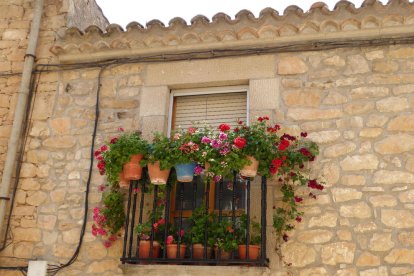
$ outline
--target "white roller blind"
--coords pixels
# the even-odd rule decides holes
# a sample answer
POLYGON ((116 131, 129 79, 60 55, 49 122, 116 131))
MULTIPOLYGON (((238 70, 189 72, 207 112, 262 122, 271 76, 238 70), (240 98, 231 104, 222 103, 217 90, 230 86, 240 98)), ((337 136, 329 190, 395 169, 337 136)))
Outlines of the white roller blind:
POLYGON ((234 127, 237 123, 238 120, 246 121, 247 115, 247 92, 234 92, 232 93, 223 93, 183 96, 178 96, 174 98, 174 113, 175 117, 173 121, 172 129, 182 128, 186 128, 192 125, 206 125, 216 127, 222 123, 227 123, 234 127))

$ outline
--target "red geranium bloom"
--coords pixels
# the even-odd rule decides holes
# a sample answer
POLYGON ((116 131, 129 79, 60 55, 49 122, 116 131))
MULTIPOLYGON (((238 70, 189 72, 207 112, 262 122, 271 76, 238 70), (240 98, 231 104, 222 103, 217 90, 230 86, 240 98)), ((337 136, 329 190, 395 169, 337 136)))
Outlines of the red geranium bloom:
POLYGON ((116 137, 115 137, 111 139, 110 142, 111 144, 115 144, 117 142, 118 138, 116 137))
POLYGON ((281 140, 280 144, 279 145, 279 150, 283 151, 284 150, 290 145, 290 142, 287 140, 281 140))
POLYGON ((270 166, 269 170, 271 174, 276 174, 280 166, 282 165, 283 161, 280 159, 274 159, 270 162, 272 163, 270 166))
POLYGON ((294 198, 296 203, 297 202, 298 203, 303 201, 303 198, 296 196, 294 198))
POLYGON ((298 216, 297 218, 296 216, 296 221, 299 222, 303 221, 302 220, 302 218, 298 216))
POLYGON ((233 142, 236 147, 240 149, 244 148, 246 145, 246 139, 241 137, 236 137, 238 138, 235 138, 233 142))
POLYGON ((307 137, 307 132, 301 132, 300 136, 301 135, 303 137, 307 137))
POLYGON ((230 130, 230 125, 226 124, 220 124, 218 128, 219 130, 220 128, 220 131, 224 132, 230 130))
POLYGON ((100 156, 101 152, 102 151, 96 150, 94 153, 95 158, 96 157, 100 156))
POLYGON ((188 130, 189 133, 192 134, 196 132, 196 128, 192 127, 189 127, 188 130))
POLYGON ((98 162, 97 166, 99 170, 104 170, 105 169, 105 165, 106 165, 104 161, 99 161, 101 162, 98 162))
POLYGON ((108 150, 108 146, 107 145, 103 145, 102 147, 101 145, 100 151, 103 152, 108 150))
POLYGON ((315 179, 314 180, 310 180, 308 183, 308 187, 313 188, 311 189, 323 190, 324 188, 324 186, 320 184, 319 185, 315 179))

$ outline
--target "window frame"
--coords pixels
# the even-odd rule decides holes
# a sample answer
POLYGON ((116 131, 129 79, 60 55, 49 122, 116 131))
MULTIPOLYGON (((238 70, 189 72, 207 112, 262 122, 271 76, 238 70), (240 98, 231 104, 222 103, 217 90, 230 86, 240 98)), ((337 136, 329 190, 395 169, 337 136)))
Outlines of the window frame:
POLYGON ((200 88, 178 89, 174 89, 170 90, 169 108, 168 115, 168 122, 167 137, 171 136, 173 121, 174 104, 175 102, 173 98, 183 96, 203 95, 212 94, 218 94, 235 93, 246 92, 246 123, 249 124, 249 116, 250 118, 249 107, 250 102, 249 93, 249 85, 239 85, 237 86, 228 86, 214 87, 200 88))

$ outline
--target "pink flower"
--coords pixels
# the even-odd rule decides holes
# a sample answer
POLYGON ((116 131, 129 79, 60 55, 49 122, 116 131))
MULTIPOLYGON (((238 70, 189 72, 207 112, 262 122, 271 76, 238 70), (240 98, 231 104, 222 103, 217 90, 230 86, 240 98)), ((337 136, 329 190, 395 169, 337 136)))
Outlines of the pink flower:
POLYGON ((201 143, 208 144, 211 142, 211 139, 208 137, 207 136, 203 136, 201 140, 201 143))
POLYGON ((95 207, 93 210, 93 213, 96 215, 100 213, 100 208, 99 207, 95 207))
POLYGON ((220 155, 224 155, 223 156, 228 154, 229 152, 230 154, 230 149, 226 147, 220 150, 220 155))
POLYGON ((124 128, 120 127, 119 126, 118 131, 123 132, 124 132, 124 128))
POLYGON ((165 223, 165 219, 164 218, 160 218, 158 222, 159 225, 164 225, 165 223))
POLYGON ((101 228, 100 228, 98 229, 97 230, 97 234, 102 236, 106 236, 107 235, 107 231, 105 229, 101 228))
POLYGON ((103 152, 108 150, 108 146, 107 145, 103 145, 102 147, 101 145, 100 151, 103 152))
POLYGON ((214 139, 214 140, 211 141, 210 145, 214 148, 219 148, 221 146, 222 142, 219 140, 214 139))
POLYGON ((95 158, 96 157, 100 156, 101 152, 102 151, 96 150, 94 153, 95 158))
POLYGON ((113 242, 117 240, 118 239, 116 235, 112 235, 107 239, 112 242, 113 242))
POLYGON ((221 139, 222 141, 227 139, 227 134, 223 132, 220 132, 219 137, 220 141, 221 139))
POLYGON ((103 161, 99 161, 101 162, 98 162, 97 166, 100 171, 105 169, 105 166, 107 164, 103 161))
POLYGON ((140 188, 134 188, 133 190, 133 194, 136 194, 140 192, 140 188))
POLYGON ((188 130, 189 133, 192 134, 196 132, 196 128, 192 127, 189 127, 188 130))
POLYGON ((158 228, 158 224, 156 221, 153 225, 153 227, 156 231, 158 228))
POLYGON ((111 247, 112 244, 111 241, 105 241, 104 240, 103 245, 107 248, 111 247))
POLYGON ((92 226, 92 234, 93 236, 97 236, 98 231, 96 230, 98 230, 96 226, 95 225, 94 223, 92 226))
POLYGON ((105 185, 102 184, 98 186, 98 191, 103 192, 105 189, 106 188, 105 185))
POLYGON ((180 133, 175 133, 173 139, 176 140, 180 139, 181 135, 180 133))
POLYGON ((182 228, 179 232, 180 233, 176 233, 181 237, 183 237, 183 236, 185 232, 182 228))
POLYGON ((166 243, 168 244, 172 244, 174 240, 173 236, 171 235, 170 234, 167 238, 166 243))
POLYGON ((196 175, 200 175, 202 173, 203 169, 200 165, 197 165, 194 169, 194 174, 196 175))
POLYGON ((215 182, 219 182, 221 180, 222 176, 220 175, 215 175, 213 178, 213 179, 215 182))

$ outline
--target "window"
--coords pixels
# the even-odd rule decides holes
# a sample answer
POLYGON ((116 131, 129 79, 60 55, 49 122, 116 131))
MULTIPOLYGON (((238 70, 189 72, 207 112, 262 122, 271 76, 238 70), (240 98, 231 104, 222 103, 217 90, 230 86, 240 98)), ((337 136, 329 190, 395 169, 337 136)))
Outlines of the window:
MULTIPOLYGON (((172 91, 171 98, 170 123, 169 125, 170 131, 179 128, 187 128, 193 125, 207 125, 213 128, 224 122, 234 127, 239 120, 247 121, 247 87, 241 86, 235 87, 178 90, 172 91)), ((171 209, 171 220, 174 221, 178 216, 178 211, 181 207, 180 192, 182 192, 183 202, 183 208, 184 226, 186 226, 186 220, 191 214, 193 209, 199 207, 208 194, 208 200, 209 212, 218 212, 220 203, 222 208, 224 217, 229 216, 229 212, 233 203, 232 194, 229 190, 232 185, 232 179, 224 179, 222 187, 217 183, 212 182, 207 193, 202 177, 198 177, 193 180, 194 185, 185 185, 182 191, 178 191, 176 185, 172 195, 172 201, 174 203, 171 209), (220 202, 218 195, 221 194, 220 202)), ((239 216, 244 212, 245 204, 245 194, 238 192, 235 199, 237 214, 239 216)), ((237 191, 244 191, 245 182, 237 175, 236 187, 237 191)))

